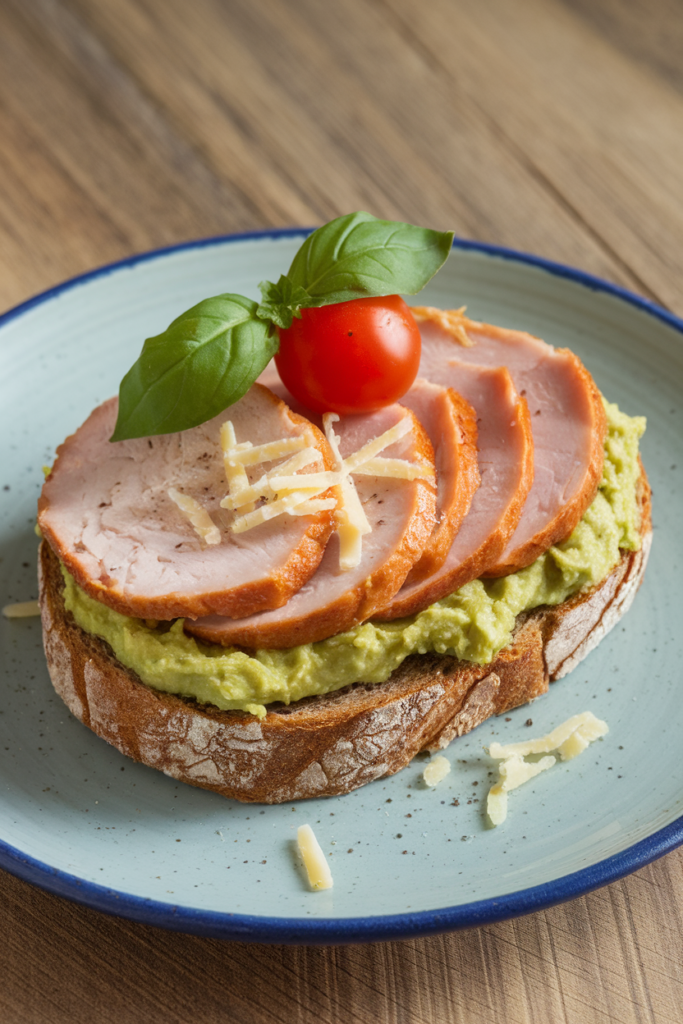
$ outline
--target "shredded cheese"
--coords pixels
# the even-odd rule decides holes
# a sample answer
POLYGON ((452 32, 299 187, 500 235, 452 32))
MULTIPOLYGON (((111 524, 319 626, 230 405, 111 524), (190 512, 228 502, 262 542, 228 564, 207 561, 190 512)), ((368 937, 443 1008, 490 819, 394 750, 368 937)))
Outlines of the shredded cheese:
POLYGON ((270 485, 267 473, 254 483, 238 489, 234 489, 220 501, 221 508, 243 512, 254 511, 256 499, 265 498, 271 498, 275 496, 270 485))
POLYGON ((188 520, 201 540, 208 546, 220 544, 221 540, 220 530, 213 522, 208 513, 195 499, 179 492, 174 488, 169 488, 167 494, 188 520))
POLYGON ((310 825, 306 824, 298 827, 297 838, 298 848, 306 870, 309 883, 313 890, 320 890, 332 888, 333 881, 329 865, 310 825))
POLYGON ((354 473, 359 466, 378 455, 383 450, 396 442, 411 432, 413 425, 412 417, 406 415, 399 422, 379 436, 368 442, 361 449, 344 459, 344 467, 347 473, 354 473))
POLYGON ((467 335, 463 321, 466 307, 462 307, 457 310, 444 310, 433 307, 417 307, 411 307, 411 313, 418 322, 431 321, 439 325, 464 347, 472 347, 474 343, 471 338, 467 335))
POLYGON ((36 599, 31 601, 21 602, 5 605, 2 610, 4 616, 9 619, 16 618, 22 618, 40 616, 40 610, 39 603, 36 599))
POLYGON ((323 511, 336 509, 338 503, 336 498, 330 498, 328 499, 309 499, 289 510, 289 514, 296 516, 311 515, 316 514, 323 511))
POLYGON ((499 764, 500 781, 490 788, 487 800, 487 814, 494 825, 501 824, 507 816, 507 793, 555 765, 556 759, 552 756, 548 756, 535 763, 525 762, 520 755, 513 755, 499 764))
POLYGON ((321 464, 323 461, 321 452, 316 447, 307 447, 292 456, 273 470, 272 474, 295 473, 300 469, 317 462, 321 464))
POLYGON ((248 442, 237 444, 234 426, 230 420, 221 427, 221 444, 223 451, 228 493, 220 502, 221 507, 239 513, 230 527, 233 533, 243 533, 284 513, 293 513, 302 505, 306 509, 297 513, 310 515, 335 506, 336 502, 319 507, 309 503, 330 486, 329 474, 324 472, 296 475, 297 470, 323 460, 320 451, 313 446, 310 431, 296 437, 285 438, 255 446, 248 442), (250 483, 246 467, 279 460, 288 455, 292 456, 273 469, 265 473, 254 483, 250 483), (257 508, 255 502, 263 498, 266 503, 257 508))
POLYGON ((362 554, 362 536, 370 533, 371 529, 356 489, 339 449, 340 438, 334 433, 333 424, 339 420, 337 413, 325 413, 323 417, 323 426, 335 459, 335 469, 343 475, 340 486, 341 498, 340 506, 337 511, 337 530, 340 546, 340 570, 347 571, 359 566, 362 554))
POLYGON ((231 528, 234 533, 243 533, 297 507, 310 499, 315 497, 327 489, 326 486, 308 489, 302 488, 298 491, 288 494, 284 497, 268 503, 235 519, 231 528))
POLYGON ((501 824, 507 816, 507 793, 555 765, 558 759, 553 753, 559 755, 559 759, 565 761, 573 758, 585 750, 588 745, 608 732, 608 724, 596 718, 591 712, 584 712, 569 719, 543 737, 506 745, 492 743, 487 750, 491 757, 502 762, 498 765, 499 781, 492 786, 487 797, 487 813, 494 827, 501 824), (548 755, 535 762, 528 762, 523 758, 541 754, 548 755))
POLYGON ((363 475, 411 480, 420 479, 426 479, 433 483, 435 479, 434 468, 428 463, 411 463, 406 460, 391 458, 371 458, 353 471, 356 475, 363 475))
MULTIPOLYGON (((265 474, 253 484, 237 492, 234 496, 230 494, 220 501, 221 507, 241 512, 252 511, 254 507, 252 503, 261 498, 268 500, 276 498, 276 490, 272 485, 272 477, 276 474, 282 474, 286 472, 293 474, 299 469, 316 462, 322 462, 322 455, 317 448, 305 448, 282 463, 275 469, 265 474)), ((292 489, 299 489, 303 478, 296 476, 291 478, 297 482, 292 489)), ((279 490, 286 491, 285 487, 279 490)))
POLYGON ((238 464, 245 467, 275 460, 308 446, 308 439, 303 435, 293 437, 286 438, 256 446, 239 449, 235 446, 230 450, 229 457, 232 464, 238 464))
POLYGON ((446 777, 451 772, 451 765, 447 758, 442 755, 438 755, 430 760, 423 772, 423 780, 427 786, 434 787, 446 777))
MULTIPOLYGON (((572 717, 543 737, 506 745, 498 743, 492 743, 489 748, 489 755, 496 760, 504 759, 517 754, 523 757, 535 754, 549 753, 562 750, 567 742, 577 730, 590 742, 605 735, 609 731, 606 723, 596 718, 591 712, 587 711, 572 717)), ((563 760, 571 759, 565 756, 563 760)))
POLYGON ((424 463, 414 463, 400 459, 378 458, 379 453, 411 432, 413 425, 412 418, 407 415, 387 431, 368 442, 356 452, 342 460, 339 446, 340 438, 334 433, 333 424, 340 419, 336 413, 325 413, 323 417, 323 425, 328 441, 335 457, 335 469, 340 475, 341 502, 337 512, 337 532, 340 544, 340 570, 345 571, 358 567, 362 556, 362 539, 371 529, 350 474, 370 475, 381 477, 412 480, 420 478, 429 479, 433 484, 435 477, 432 466, 424 463))
POLYGON ((351 477, 353 473, 408 480, 427 479, 434 484, 434 468, 428 463, 412 463, 407 460, 378 458, 380 452, 410 433, 414 424, 408 414, 386 432, 368 442, 358 451, 343 459, 339 449, 340 438, 334 433, 333 424, 339 420, 338 414, 326 413, 323 417, 324 429, 335 459, 334 470, 298 474, 298 470, 322 459, 321 453, 313 446, 310 434, 254 446, 248 442, 237 444, 234 425, 228 420, 220 430, 229 493, 221 501, 221 507, 239 513, 230 527, 234 533, 245 532, 280 515, 313 515, 336 508, 337 532, 340 543, 340 569, 348 570, 359 566, 362 555, 362 537, 372 530, 351 477), (278 459, 294 451, 295 455, 264 474, 254 483, 250 483, 245 468, 278 459), (337 496, 316 500, 320 494, 332 487, 337 491, 337 496), (262 499, 266 502, 259 507, 255 503, 262 499))
MULTIPOLYGON (((249 479, 244 466, 235 459, 237 452, 253 446, 248 442, 244 442, 238 447, 233 423, 228 420, 220 428, 220 439, 223 456, 225 473, 228 484, 229 495, 234 499, 249 488, 249 479)), ((253 500, 245 502, 244 511, 251 511, 254 507, 253 500)))
POLYGON ((301 476, 294 474, 287 475, 274 471, 269 476, 269 482, 272 490, 278 493, 290 493, 295 491, 317 487, 326 489, 341 484, 341 474, 330 471, 325 471, 317 473, 312 473, 301 476))

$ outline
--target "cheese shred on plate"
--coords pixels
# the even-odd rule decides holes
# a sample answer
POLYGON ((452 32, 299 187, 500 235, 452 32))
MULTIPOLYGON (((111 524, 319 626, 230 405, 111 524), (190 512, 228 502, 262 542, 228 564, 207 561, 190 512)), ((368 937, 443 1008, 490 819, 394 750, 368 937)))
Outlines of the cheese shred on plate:
POLYGON ((609 730, 607 724, 597 718, 590 712, 584 712, 572 717, 543 737, 505 745, 493 742, 487 750, 491 757, 501 762, 498 767, 499 779, 490 789, 487 799, 487 813, 494 827, 501 824, 507 817, 507 793, 554 766, 558 760, 570 760, 585 750, 591 742, 606 735, 609 730), (548 755, 536 761, 525 761, 526 756, 548 755))
POLYGON ((36 599, 31 601, 21 602, 5 605, 2 610, 4 617, 9 618, 23 618, 39 616, 40 612, 39 602, 36 599))
POLYGON ((434 787, 446 777, 451 772, 451 765, 447 758, 442 755, 438 755, 430 760, 423 772, 423 779, 426 785, 430 787, 434 787))
POLYGON ((332 888, 333 882, 329 865, 310 825, 300 825, 297 831, 297 838, 298 848, 306 870, 309 883, 313 890, 320 890, 332 888))

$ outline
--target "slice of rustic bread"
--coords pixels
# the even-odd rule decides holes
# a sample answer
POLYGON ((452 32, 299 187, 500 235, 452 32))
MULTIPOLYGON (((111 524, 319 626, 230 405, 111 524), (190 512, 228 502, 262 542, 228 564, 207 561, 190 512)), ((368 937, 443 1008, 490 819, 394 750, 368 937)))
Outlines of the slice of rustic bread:
POLYGON ((271 706, 262 721, 247 713, 224 711, 150 688, 116 660, 106 642, 81 630, 63 606, 63 582, 58 560, 45 542, 40 549, 40 596, 47 663, 54 687, 78 719, 122 752, 179 780, 246 802, 274 803, 310 797, 342 794, 401 769, 420 751, 440 749, 493 715, 504 713, 546 692, 550 682, 562 677, 593 649, 629 608, 644 573, 651 540, 650 491, 643 471, 640 489, 642 548, 637 552, 624 551, 618 564, 601 584, 554 607, 539 608, 518 618, 512 642, 487 666, 472 665, 448 656, 418 655, 408 658, 384 684, 356 684, 326 696, 306 698, 288 706, 271 706))

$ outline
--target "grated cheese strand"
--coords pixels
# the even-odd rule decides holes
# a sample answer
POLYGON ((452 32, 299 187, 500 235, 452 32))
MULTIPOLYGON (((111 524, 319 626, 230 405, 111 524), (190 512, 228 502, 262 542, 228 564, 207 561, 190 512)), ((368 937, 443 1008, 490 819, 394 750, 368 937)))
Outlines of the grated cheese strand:
POLYGON ((413 464, 406 460, 377 458, 378 453, 412 431, 412 416, 406 415, 392 427, 344 460, 339 449, 340 438, 335 434, 332 425, 340 419, 336 413, 326 413, 323 417, 324 429, 335 459, 335 470, 296 475, 298 470, 323 457, 313 446, 310 435, 253 446, 248 443, 237 444, 233 423, 227 421, 220 430, 229 492, 221 501, 221 507, 239 513, 231 528, 234 533, 245 532, 282 514, 309 515, 337 508, 337 532, 340 543, 340 568, 344 571, 359 566, 362 555, 362 537, 372 531, 351 475, 355 473, 412 480, 422 478, 434 481, 434 469, 426 463, 413 464), (245 467, 281 458, 291 450, 298 453, 261 477, 253 484, 249 483, 245 467), (337 488, 340 497, 315 500, 324 490, 337 488), (256 509, 255 502, 264 498, 266 504, 256 509))
POLYGON ((174 488, 169 488, 167 494, 188 520, 201 540, 208 546, 220 544, 221 540, 220 530, 213 522, 205 508, 190 496, 182 494, 174 488))
POLYGON ((273 491, 280 493, 286 493, 297 490, 303 486, 307 488, 319 486, 327 488, 341 484, 342 477, 340 473, 331 471, 322 472, 299 475, 283 475, 274 472, 268 478, 273 491))
POLYGON ((289 514, 296 516, 310 515, 317 514, 318 512, 335 509, 338 503, 336 498, 328 499, 314 499, 306 500, 296 507, 289 510, 289 514))
POLYGON ((444 310, 433 307, 422 307, 416 306, 411 308, 412 315, 419 322, 430 321, 436 323, 440 326, 464 347, 472 347, 474 343, 471 338, 467 335, 463 321, 466 307, 462 307, 457 310, 444 310))
POLYGON ((368 442, 359 450, 346 458, 343 463, 347 473, 354 473, 357 468, 375 456, 384 449, 402 438, 413 430, 413 422, 411 417, 406 415, 399 422, 379 436, 368 442))
POLYGON ((527 756, 534 754, 549 753, 560 749, 563 745, 572 735, 579 728, 592 737, 589 742, 602 736, 608 732, 608 725, 595 717, 592 712, 587 711, 572 717, 557 727, 545 736, 538 738, 505 745, 498 743, 492 743, 488 749, 489 755, 495 759, 504 759, 516 754, 527 756))
MULTIPOLYGON (((235 499, 250 486, 246 471, 241 464, 233 460, 233 455, 239 450, 245 450, 252 447, 249 441, 237 445, 233 422, 228 420, 220 428, 220 439, 223 456, 225 473, 230 497, 235 499)), ((245 511, 251 511, 255 507, 252 501, 248 502, 245 511)))
POLYGON ((432 758, 426 766, 423 772, 423 779, 426 785, 433 788, 451 772, 451 764, 445 756, 438 755, 432 758))
POLYGON ((235 519, 231 527, 232 532, 237 533, 245 532, 282 514, 292 509, 325 491, 328 487, 319 487, 310 489, 302 488, 281 498, 266 504, 235 519))
POLYGON ((21 602, 5 605, 2 610, 4 617, 11 619, 16 618, 23 618, 39 616, 41 611, 38 600, 30 600, 32 601, 21 602))
POLYGON ((286 460, 270 472, 274 474, 281 474, 285 472, 292 473, 296 472, 300 469, 312 464, 315 462, 323 463, 322 455, 318 448, 312 447, 307 447, 286 460))
POLYGON ((512 791, 543 772, 554 766, 557 759, 551 755, 546 756, 537 762, 526 762, 520 755, 514 755, 503 761, 499 766, 499 774, 501 778, 500 786, 507 792, 512 791))
POLYGON ((400 459, 379 457, 371 459, 356 468, 353 472, 358 475, 363 475, 411 480, 420 479, 426 479, 430 482, 435 483, 435 474, 432 466, 426 463, 413 463, 400 459))
POLYGON ((497 785, 493 785, 489 791, 487 798, 487 814, 494 827, 500 825, 506 820, 508 808, 508 797, 507 792, 497 785))
POLYGON ((333 882, 330 867, 310 825, 306 824, 298 827, 297 838, 298 848, 306 870, 309 884, 313 890, 322 890, 332 888, 333 882))
POLYGON ((489 756, 501 761, 498 767, 499 781, 491 787, 487 799, 487 812, 494 826, 501 824, 507 816, 507 793, 557 763, 558 758, 563 761, 574 758, 584 751, 591 742, 607 734, 609 726, 590 712, 584 712, 572 717, 543 737, 506 745, 492 743, 488 749, 489 756), (523 757, 545 754, 538 762, 526 762, 523 757), (559 757, 552 756, 554 751, 559 757))
POLYGON ((591 742, 606 735, 608 728, 606 723, 596 718, 590 713, 587 713, 594 721, 584 721, 574 731, 557 749, 562 761, 570 760, 582 753, 591 742))
MULTIPOLYGON (((234 496, 229 494, 220 503, 221 507, 242 512, 253 511, 253 505, 248 509, 246 505, 260 498, 271 499, 276 497, 275 491, 271 485, 272 474, 280 474, 285 471, 292 473, 311 464, 322 461, 321 453, 315 448, 305 448, 280 464, 276 469, 265 474, 257 481, 234 496)), ((296 489, 300 486, 301 478, 296 477, 296 489)))
POLYGON ((264 474, 255 483, 240 489, 234 494, 229 493, 220 502, 220 507, 241 512, 249 512, 254 510, 256 500, 263 498, 267 499, 275 496, 270 485, 268 474, 264 474))
POLYGON ((340 546, 340 569, 345 572, 358 566, 362 556, 362 536, 372 531, 356 489, 339 449, 340 438, 334 433, 333 424, 339 420, 337 413, 327 413, 323 415, 324 430, 335 459, 335 469, 343 474, 340 486, 341 496, 340 506, 337 511, 337 530, 340 546))
POLYGON ((273 461, 285 455, 309 446, 311 439, 304 435, 269 442, 241 450, 234 448, 230 450, 229 457, 231 464, 238 464, 244 466, 256 465, 264 462, 273 461))
POLYGON ((513 755, 499 765, 500 781, 491 787, 487 799, 487 814, 494 825, 502 824, 507 815, 507 794, 543 772, 554 766, 557 758, 548 755, 535 763, 525 762, 520 755, 513 755))

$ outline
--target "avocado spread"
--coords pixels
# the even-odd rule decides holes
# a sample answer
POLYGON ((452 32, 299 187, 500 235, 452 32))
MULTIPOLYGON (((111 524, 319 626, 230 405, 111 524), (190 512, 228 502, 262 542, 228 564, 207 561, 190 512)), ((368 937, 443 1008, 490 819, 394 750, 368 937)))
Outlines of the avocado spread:
POLYGON ((184 634, 182 619, 152 628, 143 621, 122 615, 86 595, 65 571, 65 605, 81 628, 104 639, 124 666, 134 671, 143 682, 157 689, 190 697, 223 709, 241 709, 262 718, 270 702, 290 703, 308 695, 329 693, 354 682, 381 683, 411 654, 437 652, 480 664, 488 664, 509 641, 517 615, 543 605, 557 605, 582 589, 591 587, 605 578, 620 558, 619 549, 637 550, 640 545, 639 520, 636 490, 639 475, 638 442, 645 429, 645 418, 625 416, 615 404, 605 403, 608 422, 602 483, 595 498, 569 539, 552 547, 529 566, 504 578, 472 581, 415 616, 387 623, 368 622, 326 640, 285 650, 257 650, 252 653, 202 643, 184 634))

